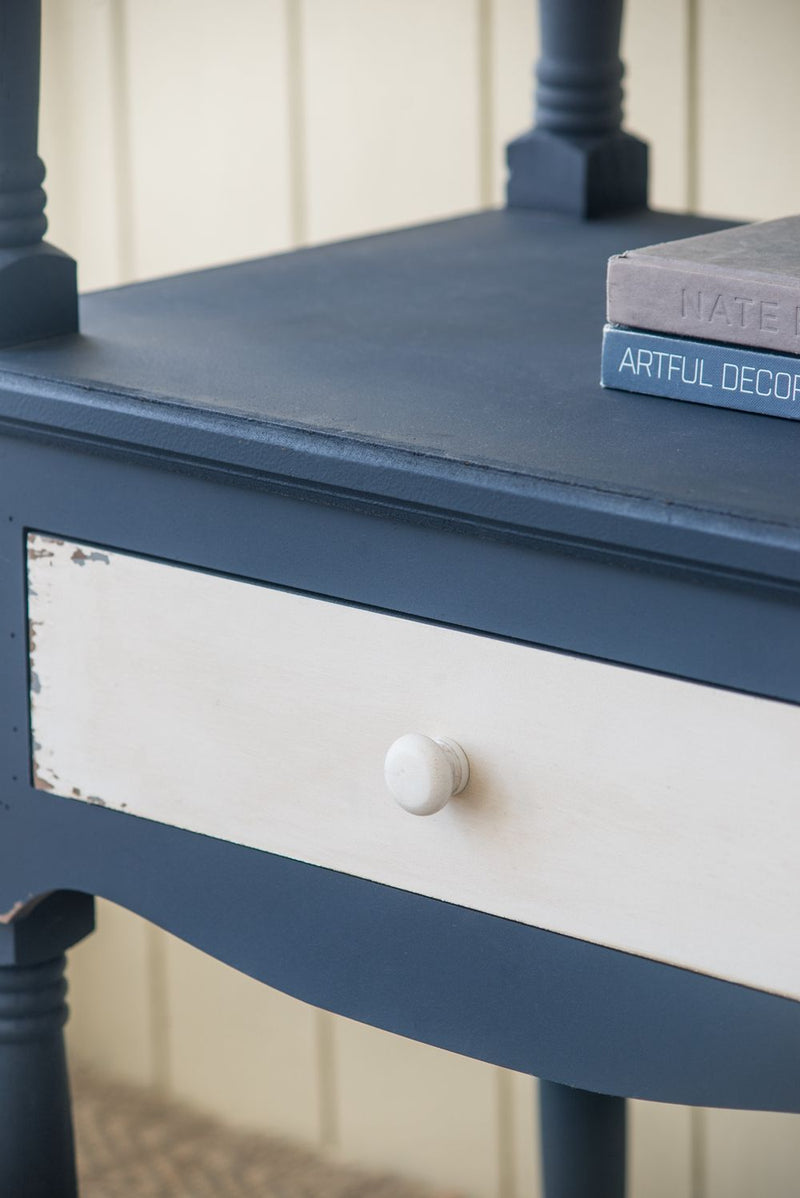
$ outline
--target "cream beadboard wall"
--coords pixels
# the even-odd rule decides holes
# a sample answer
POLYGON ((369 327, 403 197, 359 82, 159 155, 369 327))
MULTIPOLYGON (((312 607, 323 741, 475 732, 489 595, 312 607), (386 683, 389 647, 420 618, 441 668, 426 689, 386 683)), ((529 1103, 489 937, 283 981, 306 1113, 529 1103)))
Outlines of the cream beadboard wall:
MULTIPOLYGON (((78 257, 83 290, 449 215, 500 202, 503 189, 502 143, 529 124, 532 64, 536 51, 534 0, 44 0, 42 152, 47 163, 51 239, 78 257)), ((72 1056, 123 1078, 151 1084, 241 1126, 264 1128, 318 1145, 343 1157, 404 1172, 473 1198, 516 1198, 540 1194, 534 1133, 535 1095, 532 1080, 329 1016, 242 977, 122 910, 100 902, 98 933, 72 953, 72 1056)), ((800 85, 793 54, 800 38, 800 5, 787 0, 628 0, 624 41, 628 70, 628 127, 652 143, 652 200, 658 206, 753 218, 782 215, 800 208, 800 155, 793 146, 800 85)), ((799 1192, 800 1126, 794 1117, 710 1111, 632 1103, 631 1198, 789 1198, 799 1192)))

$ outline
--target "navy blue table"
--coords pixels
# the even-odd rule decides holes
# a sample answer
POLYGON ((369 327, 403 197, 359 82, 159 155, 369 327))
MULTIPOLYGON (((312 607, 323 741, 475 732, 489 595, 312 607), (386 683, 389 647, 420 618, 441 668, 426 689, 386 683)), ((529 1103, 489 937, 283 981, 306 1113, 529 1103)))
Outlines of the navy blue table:
MULTIPOLYGON (((800 694, 800 424, 599 388, 606 260, 614 252, 718 228, 718 222, 647 212, 647 146, 621 130, 620 0, 543 0, 536 128, 509 145, 508 210, 84 296, 77 311, 74 261, 45 243, 43 164, 37 154, 39 1, 5 0, 0 14, 0 467, 0 1190, 27 1198, 75 1198, 74 1160, 64 1046, 64 951, 92 930, 95 894, 119 903, 254 977, 334 1012, 541 1078, 547 1198, 620 1198, 624 1192, 625 1098, 800 1112, 800 984, 797 979, 794 782, 800 771, 794 726, 800 694), (407 850, 415 816, 358 802, 374 790, 375 728, 363 774, 356 720, 399 734, 376 699, 447 719, 446 705, 408 704, 406 645, 420 657, 419 696, 430 681, 471 719, 470 786, 428 825, 439 849, 417 836, 427 873, 407 850), (336 840, 312 746, 331 722, 348 750, 331 763, 339 807, 378 829, 374 864, 355 835, 336 840), (271 708, 237 707, 247 669, 242 612, 275 651, 271 708), (239 760, 239 717, 261 749, 255 783, 239 760), (293 784, 259 808, 257 783, 271 771, 293 784), (528 729, 529 706, 554 735, 552 749, 528 729), (337 667, 319 684, 309 644, 337 667), (516 733, 504 741, 496 709, 504 703, 516 733), (237 756, 236 785, 226 785, 225 762, 237 756), (627 880, 640 887, 623 910, 627 880)), ((429 750, 453 765, 458 727, 416 728, 447 742, 429 750)))
MULTIPOLYGON (((510 210, 89 295, 81 300, 82 333, 4 350, 0 356, 0 612, 0 757, 4 764, 0 897, 7 924, 5 1020, 22 1015, 20 976, 29 999, 24 1020, 61 1019, 59 980, 49 959, 91 926, 87 895, 101 895, 139 913, 235 967, 312 1003, 418 1039, 558 1082, 553 1101, 587 1092, 686 1103, 800 1111, 800 1006, 789 998, 339 872, 37 789, 31 773, 25 539, 29 531, 226 576, 794 704, 799 702, 800 428, 793 423, 604 390, 597 385, 605 261, 612 251, 715 227, 711 222, 654 213, 602 220, 577 230, 567 217, 510 210)), ((620 1138, 619 1105, 605 1131, 620 1138)))

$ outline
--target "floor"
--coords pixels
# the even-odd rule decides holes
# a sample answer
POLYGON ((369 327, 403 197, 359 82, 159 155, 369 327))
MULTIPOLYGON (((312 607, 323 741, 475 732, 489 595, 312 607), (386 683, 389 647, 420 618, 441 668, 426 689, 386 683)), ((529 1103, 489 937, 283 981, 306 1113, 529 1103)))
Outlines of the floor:
POLYGON ((219 1198, 458 1198, 454 1193, 436 1192, 399 1178, 365 1172, 324 1157, 315 1152, 282 1139, 232 1131, 220 1123, 164 1099, 146 1089, 110 1082, 80 1071, 72 1079, 81 1198, 219 1198))

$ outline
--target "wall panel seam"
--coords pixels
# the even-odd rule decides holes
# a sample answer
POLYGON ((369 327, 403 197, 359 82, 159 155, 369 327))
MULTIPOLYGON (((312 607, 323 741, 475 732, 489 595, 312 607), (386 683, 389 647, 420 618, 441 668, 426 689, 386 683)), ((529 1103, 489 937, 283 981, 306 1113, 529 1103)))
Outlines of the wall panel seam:
POLYGON ((497 1188, 498 1198, 517 1198, 518 1190, 515 1165, 514 1104, 513 1077, 503 1068, 495 1068, 495 1076, 497 1178, 497 1188))
POLYGON ((314 1025, 316 1044, 317 1085, 318 1101, 318 1137, 320 1147, 330 1150, 340 1147, 340 1120, 337 1102, 338 1089, 334 1018, 329 1012, 318 1009, 314 1011, 314 1025))
POLYGON ((478 138, 479 202, 482 207, 492 207, 495 182, 495 166, 493 137, 494 121, 494 72, 493 65, 494 43, 494 18, 492 0, 477 0, 477 18, 478 120, 477 134, 478 138))
POLYGON ((290 236, 294 246, 306 245, 308 238, 308 183, 306 165, 305 61, 303 0, 285 0, 285 18, 288 74, 287 91, 289 198, 290 204, 290 236))
POLYGON ((157 1090, 163 1094, 170 1093, 172 1086, 170 1028, 170 1009, 166 975, 165 934, 159 927, 147 924, 146 929, 146 954, 148 1017, 151 1045, 152 1068, 151 1073, 152 1081, 157 1090))
POLYGON ((113 168, 117 214, 117 227, 116 231, 118 268, 121 282, 129 281, 134 275, 135 254, 133 208, 130 109, 131 103, 130 76, 127 39, 126 0, 112 0, 110 22, 110 48, 112 79, 113 168))
POLYGON ((705 1118, 705 1111, 701 1108, 690 1108, 690 1192, 691 1198, 706 1198, 707 1192, 707 1140, 705 1118))
POLYGON ((689 212, 696 212, 699 204, 699 129, 700 84, 699 71, 700 54, 699 39, 699 0, 685 0, 686 58, 685 150, 686 164, 686 205, 689 212))

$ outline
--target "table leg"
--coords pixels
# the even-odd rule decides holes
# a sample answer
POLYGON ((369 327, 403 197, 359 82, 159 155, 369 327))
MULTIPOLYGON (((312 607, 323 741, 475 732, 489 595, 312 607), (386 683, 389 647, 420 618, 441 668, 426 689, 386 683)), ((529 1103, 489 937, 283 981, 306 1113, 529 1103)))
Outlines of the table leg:
POLYGON ((507 144, 508 171, 507 201, 509 206, 568 213, 584 219, 647 206, 648 150, 644 142, 622 130, 623 66, 619 54, 624 0, 538 0, 541 54, 537 65, 536 111, 534 128, 507 144))
POLYGON ((83 937, 93 926, 91 897, 62 891, 44 898, 28 915, 0 926, 0 1194, 28 1198, 75 1198, 77 1192, 69 1088, 63 1029, 67 1017, 64 949, 83 937))
POLYGON ((37 152, 39 97, 41 0, 1 0, 0 13, 0 345, 11 345, 77 332, 78 320, 76 265, 73 259, 43 240, 46 229, 44 181, 45 167, 37 152))
POLYGON ((626 1113, 625 1099, 598 1094, 551 1082, 540 1081, 540 1121, 545 1198, 625 1198, 626 1113))

